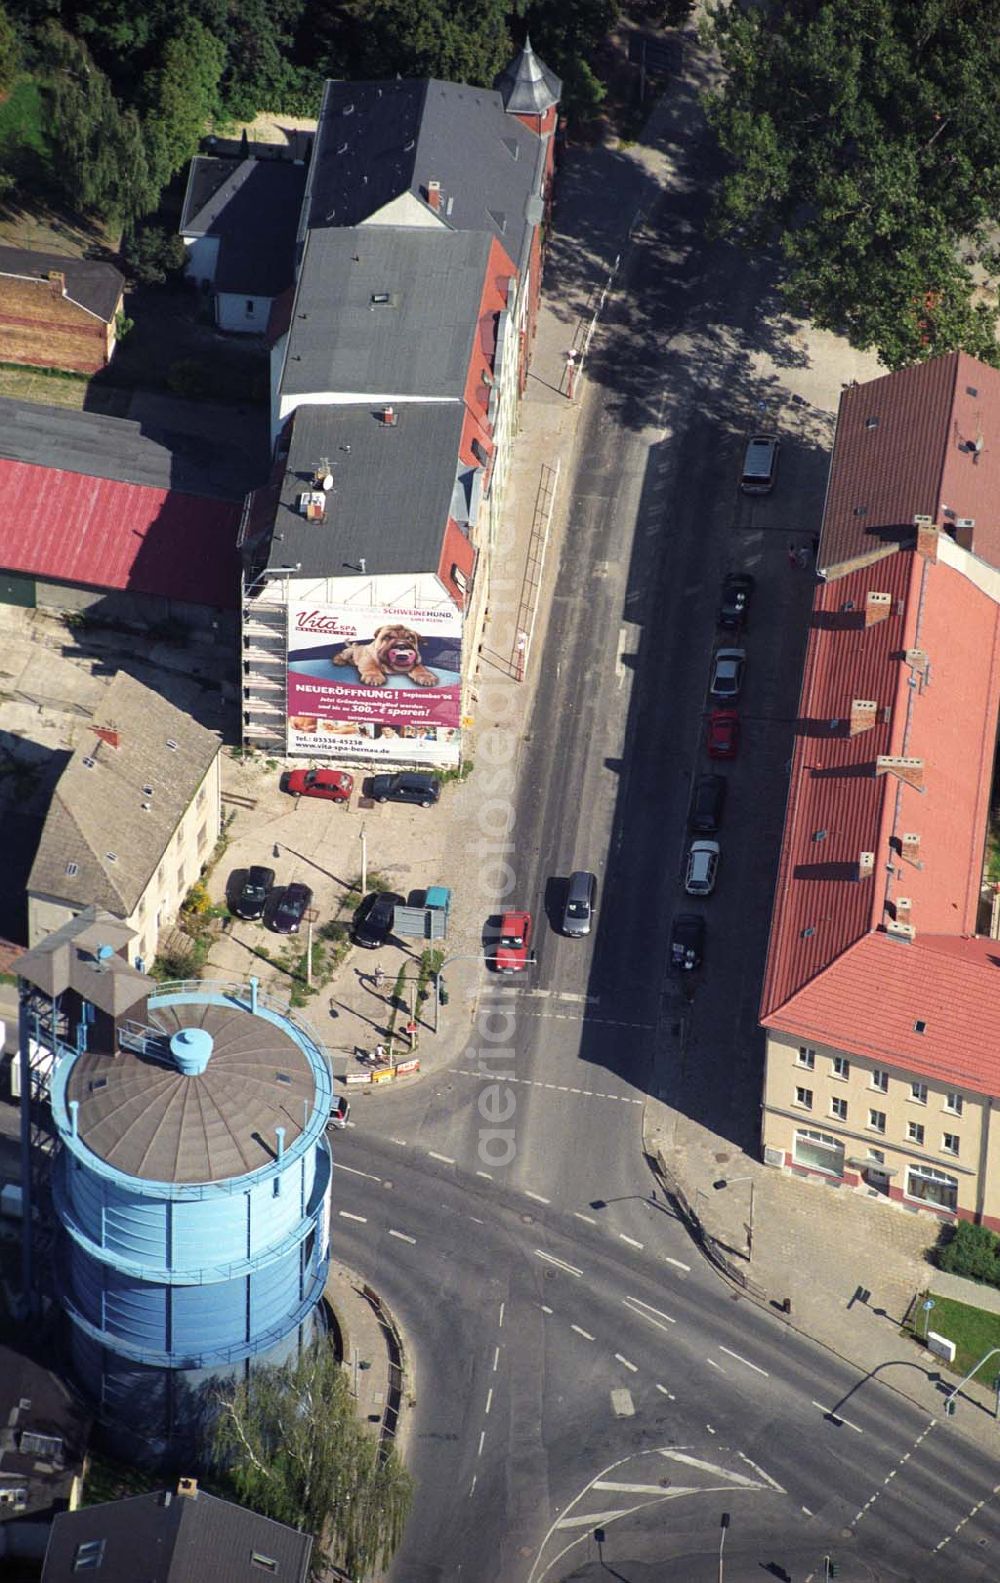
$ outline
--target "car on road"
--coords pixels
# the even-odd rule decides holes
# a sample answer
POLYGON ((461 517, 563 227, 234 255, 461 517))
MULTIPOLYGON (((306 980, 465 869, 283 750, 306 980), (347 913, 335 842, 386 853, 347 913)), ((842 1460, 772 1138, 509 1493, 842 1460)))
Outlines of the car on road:
POLYGON ((282 934, 298 933, 306 912, 312 905, 313 893, 309 887, 299 882, 294 882, 286 886, 270 918, 270 927, 274 932, 282 934))
POLYGON ((346 1128, 350 1117, 350 1103, 346 1096, 340 1095, 332 1099, 329 1120, 329 1124, 340 1129, 346 1128))
POLYGON ((720 844, 713 840, 700 839, 692 842, 689 849, 684 887, 687 894, 708 896, 715 888, 720 858, 720 844))
POLYGON ((746 651, 741 648, 723 648, 716 652, 709 692, 712 697, 721 701, 732 701, 738 697, 742 687, 746 661, 746 651))
POLYGON ((378 774, 373 777, 370 784, 370 792, 373 799, 380 804, 389 801, 406 803, 429 807, 438 802, 440 795, 440 783, 433 775, 417 772, 400 772, 393 774, 378 774))
POLYGON ((737 711, 732 709, 713 709, 708 717, 706 746, 709 757, 716 760, 735 758, 738 752, 740 737, 740 719, 737 711))
POLYGON ((275 881, 275 870, 263 866, 253 865, 247 870, 233 909, 236 916, 245 920, 255 920, 262 916, 275 881))
POLYGON ((293 795, 324 799, 340 803, 348 801, 353 790, 354 778, 347 772, 327 769, 311 768, 285 772, 280 778, 280 790, 293 795))
POLYGON ((695 782, 692 797, 689 822, 691 828, 696 834, 711 835, 717 832, 720 826, 725 803, 727 782, 723 776, 713 773, 699 775, 695 782))
POLYGON ((589 934, 596 905, 597 884, 595 875, 588 871, 574 871, 569 878, 562 920, 562 933, 570 937, 582 937, 589 934))
POLYGON ((697 914, 683 913, 675 916, 671 936, 670 958, 672 968, 678 971, 692 971, 701 966, 704 955, 705 931, 705 919, 697 914))
POLYGON ((500 933, 494 955, 494 968, 499 973, 512 973, 524 970, 528 965, 533 923, 530 912, 511 911, 504 914, 501 920, 500 933))
POLYGON ((393 931, 395 907, 404 903, 404 898, 398 894, 386 891, 376 891, 366 895, 354 913, 352 932, 355 943, 365 948, 374 949, 386 943, 393 931))
POLYGON ((780 446, 776 436, 767 434, 757 434, 749 437, 745 448, 739 488, 744 493, 755 496, 768 494, 774 487, 777 471, 780 446))
POLYGON ((717 619, 718 625, 726 630, 737 632, 743 630, 747 621, 750 603, 755 585, 755 578, 750 573, 730 573, 724 578, 717 619))

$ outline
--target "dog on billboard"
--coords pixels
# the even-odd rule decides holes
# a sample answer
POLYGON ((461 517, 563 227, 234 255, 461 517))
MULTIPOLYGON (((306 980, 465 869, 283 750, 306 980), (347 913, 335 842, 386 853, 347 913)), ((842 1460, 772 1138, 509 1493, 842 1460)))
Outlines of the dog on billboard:
POLYGON ((369 686, 384 686, 393 675, 407 677, 418 686, 429 688, 438 684, 438 676, 421 662, 418 634, 402 625, 387 625, 378 629, 369 643, 353 643, 345 645, 332 659, 333 665, 354 666, 357 670, 362 684, 369 686))

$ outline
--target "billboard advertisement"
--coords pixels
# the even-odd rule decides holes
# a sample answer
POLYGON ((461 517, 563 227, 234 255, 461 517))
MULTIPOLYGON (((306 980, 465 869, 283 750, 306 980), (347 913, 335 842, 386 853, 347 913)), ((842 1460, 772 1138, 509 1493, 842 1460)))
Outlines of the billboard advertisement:
POLYGON ((308 603, 289 606, 287 685, 288 747, 289 754, 429 764, 456 764, 459 756, 461 693, 461 612, 451 606, 415 610, 386 605, 365 608, 308 603))

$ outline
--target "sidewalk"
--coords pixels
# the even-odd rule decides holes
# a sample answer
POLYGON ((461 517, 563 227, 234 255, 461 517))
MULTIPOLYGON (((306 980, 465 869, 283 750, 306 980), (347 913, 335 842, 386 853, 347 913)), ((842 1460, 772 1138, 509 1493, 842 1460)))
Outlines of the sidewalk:
POLYGON ((343 1364, 348 1373, 359 1417, 370 1425, 383 1445, 395 1444, 404 1462, 410 1423, 407 1402, 415 1393, 411 1357, 406 1351, 395 1319, 375 1292, 360 1276, 338 1261, 332 1261, 324 1295, 335 1315, 340 1334, 343 1364))

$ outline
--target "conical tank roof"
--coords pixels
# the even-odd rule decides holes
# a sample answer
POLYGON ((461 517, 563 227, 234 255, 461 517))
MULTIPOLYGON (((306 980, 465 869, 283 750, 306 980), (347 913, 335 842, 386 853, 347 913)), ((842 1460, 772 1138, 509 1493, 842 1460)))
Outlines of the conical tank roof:
POLYGON ((507 113, 542 115, 560 100, 562 88, 561 80, 535 55, 530 43, 530 38, 526 37, 523 49, 495 80, 494 86, 501 94, 507 113))

